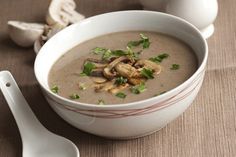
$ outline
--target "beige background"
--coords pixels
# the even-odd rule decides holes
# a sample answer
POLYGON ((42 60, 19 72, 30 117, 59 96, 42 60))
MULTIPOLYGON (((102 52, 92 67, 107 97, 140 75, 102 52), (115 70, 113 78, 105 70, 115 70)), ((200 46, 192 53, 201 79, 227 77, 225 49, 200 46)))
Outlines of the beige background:
MULTIPOLYGON (((208 40, 209 46, 209 56, 208 67, 204 84, 197 98, 189 109, 177 119, 158 132, 142 138, 126 141, 122 141, 110 140, 94 136, 80 131, 67 124, 53 112, 42 95, 33 73, 33 64, 35 55, 32 49, 21 48, 12 43, 7 34, 7 21, 15 19, 29 22, 38 21, 43 22, 45 13, 50 0, 0 0, 0 70, 6 69, 11 71, 15 77, 24 95, 30 104, 33 110, 41 122, 50 130, 58 134, 66 137, 72 140, 80 149, 81 157, 183 157, 236 157, 236 151, 236 70, 236 0, 219 0, 219 14, 215 24, 216 29, 214 36, 208 40)), ((1 93, 0 94, 0 157, 17 157, 21 156, 22 150, 21 142, 18 130, 12 115, 1 93)), ((137 0, 80 0, 78 10, 87 16, 90 16, 105 12, 130 9, 142 9, 137 0)))

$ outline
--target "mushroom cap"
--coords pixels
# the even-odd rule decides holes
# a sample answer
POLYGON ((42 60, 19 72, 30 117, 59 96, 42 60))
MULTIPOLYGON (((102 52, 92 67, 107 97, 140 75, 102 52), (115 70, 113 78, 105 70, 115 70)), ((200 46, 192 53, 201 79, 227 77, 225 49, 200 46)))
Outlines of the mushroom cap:
POLYGON ((48 12, 46 16, 46 22, 50 25, 58 24, 64 27, 65 27, 71 23, 74 23, 79 21, 85 18, 84 17, 84 16, 75 11, 76 5, 77 4, 73 1, 75 0, 52 0, 49 7, 48 12))
POLYGON ((18 45, 24 47, 28 47, 33 46, 34 42, 43 34, 44 30, 44 24, 34 23, 29 23, 17 21, 8 21, 8 31, 11 39, 18 45))

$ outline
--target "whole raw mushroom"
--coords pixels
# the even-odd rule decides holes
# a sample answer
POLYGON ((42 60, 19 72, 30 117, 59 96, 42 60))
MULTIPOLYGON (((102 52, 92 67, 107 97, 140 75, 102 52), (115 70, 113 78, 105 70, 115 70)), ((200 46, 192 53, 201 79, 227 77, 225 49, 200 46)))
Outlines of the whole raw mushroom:
POLYGON ((11 39, 18 45, 24 47, 28 47, 33 46, 34 42, 43 34, 44 30, 44 24, 34 23, 29 23, 17 21, 8 21, 8 31, 11 39))
POLYGON ((70 24, 78 22, 85 18, 84 16, 76 11, 75 12, 76 4, 74 1, 75 0, 52 0, 50 4, 46 18, 48 25, 53 25, 58 24, 65 27, 69 25, 70 24))

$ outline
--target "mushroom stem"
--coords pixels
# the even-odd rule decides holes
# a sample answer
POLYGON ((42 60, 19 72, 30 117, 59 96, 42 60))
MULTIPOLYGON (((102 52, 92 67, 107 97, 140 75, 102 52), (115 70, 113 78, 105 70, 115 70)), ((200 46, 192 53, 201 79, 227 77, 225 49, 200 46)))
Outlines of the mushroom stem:
POLYGON ((145 79, 141 78, 131 78, 127 80, 129 81, 128 82, 133 85, 137 85, 141 83, 145 82, 145 79))
POLYGON ((80 21, 84 19, 85 17, 85 16, 79 13, 73 9, 64 7, 63 8, 64 13, 63 11, 61 14, 68 19, 69 23, 75 23, 80 21))
POLYGON ((147 68, 152 70, 156 73, 154 74, 159 74, 161 71, 161 66, 149 60, 144 59, 140 59, 142 60, 138 60, 135 64, 135 67, 140 67, 140 66, 144 68, 147 68))
POLYGON ((108 80, 102 77, 93 77, 91 78, 95 83, 102 84, 100 83, 104 83, 108 80))
POLYGON ((126 83, 122 85, 120 85, 109 90, 110 93, 115 94, 127 88, 129 85, 130 84, 126 83))
POLYGON ((114 82, 112 81, 111 81, 104 83, 95 85, 95 92, 109 91, 110 89, 114 88, 114 82))

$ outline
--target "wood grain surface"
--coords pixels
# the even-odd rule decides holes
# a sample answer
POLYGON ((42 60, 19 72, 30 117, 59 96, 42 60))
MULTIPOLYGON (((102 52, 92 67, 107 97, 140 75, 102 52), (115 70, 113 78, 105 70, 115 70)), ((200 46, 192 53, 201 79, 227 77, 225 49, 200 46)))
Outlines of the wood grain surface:
MULTIPOLYGON (((70 139, 79 147, 81 153, 81 157, 236 157, 236 50, 236 0, 219 0, 219 14, 215 23, 215 34, 208 40, 209 46, 209 55, 208 68, 203 86, 197 98, 187 111, 174 121, 158 132, 145 137, 126 141, 110 140, 95 136, 81 131, 69 125, 53 112, 44 98, 36 81, 33 70, 33 66, 35 55, 32 48, 21 48, 15 45, 8 37, 6 24, 8 20, 19 20, 31 22, 44 22, 44 17, 50 0, 0 0, 0 70, 10 70, 14 76, 31 107, 41 122, 45 126, 51 131, 70 139)), ((20 157, 22 152, 22 146, 20 136, 14 119, 2 94, 0 92, 0 157, 20 157)), ((88 17, 94 15, 106 12, 131 9, 142 9, 137 0, 79 0, 77 9, 88 17)))

